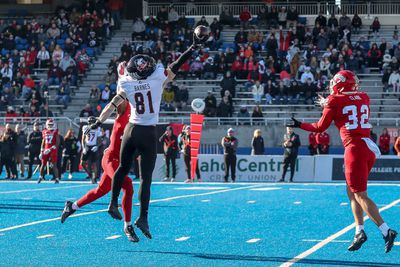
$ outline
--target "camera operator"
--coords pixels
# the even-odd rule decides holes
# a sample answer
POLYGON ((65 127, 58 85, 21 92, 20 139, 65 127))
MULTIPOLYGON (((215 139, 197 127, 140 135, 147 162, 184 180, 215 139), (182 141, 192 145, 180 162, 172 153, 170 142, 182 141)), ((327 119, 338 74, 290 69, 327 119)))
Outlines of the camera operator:
POLYGON ((35 161, 39 164, 41 163, 39 157, 41 149, 42 139, 42 133, 40 130, 39 126, 39 122, 35 122, 33 126, 33 131, 29 134, 27 142, 28 142, 28 153, 29 159, 28 170, 28 174, 27 179, 31 179, 32 175, 32 167, 35 161))
POLYGON ((173 130, 171 126, 167 126, 165 133, 159 138, 159 142, 163 143, 163 148, 165 160, 166 168, 166 176, 163 181, 170 181, 170 176, 171 178, 171 182, 175 182, 176 172, 176 158, 178 149, 177 138, 173 133, 173 130), (172 165, 172 178, 170 175, 170 162, 172 165))

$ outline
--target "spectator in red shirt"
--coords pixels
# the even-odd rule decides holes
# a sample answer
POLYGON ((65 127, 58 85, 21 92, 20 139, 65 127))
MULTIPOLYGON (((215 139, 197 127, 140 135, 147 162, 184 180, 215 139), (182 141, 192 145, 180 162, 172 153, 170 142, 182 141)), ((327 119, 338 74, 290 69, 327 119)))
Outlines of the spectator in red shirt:
POLYGON ((390 151, 390 136, 388 133, 388 132, 387 128, 384 128, 382 133, 379 138, 379 148, 381 152, 382 155, 388 155, 390 151))
POLYGON ((377 34, 379 37, 379 31, 381 26, 379 20, 378 16, 377 18, 376 16, 373 22, 370 27, 373 32, 375 37, 376 37, 377 34))
POLYGON ((316 140, 318 147, 318 154, 329 154, 330 138, 329 134, 325 131, 321 133, 318 133, 316 136, 316 140))
POLYGON ((309 138, 309 145, 308 147, 310 155, 316 155, 317 153, 317 149, 318 147, 316 139, 317 133, 311 132, 310 131, 309 138))
POLYGON ((369 49, 368 54, 368 63, 369 67, 378 67, 379 65, 379 60, 381 57, 381 52, 376 43, 373 43, 371 48, 369 49))
POLYGON ((248 8, 249 7, 245 7, 240 14, 239 18, 241 27, 246 28, 247 28, 252 17, 250 12, 248 8))
POLYGON ((243 63, 240 58, 240 56, 236 56, 235 60, 232 64, 231 70, 233 74, 234 77, 241 78, 243 77, 243 63))
POLYGON ((29 74, 28 74, 25 79, 22 88, 22 97, 26 99, 31 94, 32 90, 35 86, 35 82, 34 81, 29 74))

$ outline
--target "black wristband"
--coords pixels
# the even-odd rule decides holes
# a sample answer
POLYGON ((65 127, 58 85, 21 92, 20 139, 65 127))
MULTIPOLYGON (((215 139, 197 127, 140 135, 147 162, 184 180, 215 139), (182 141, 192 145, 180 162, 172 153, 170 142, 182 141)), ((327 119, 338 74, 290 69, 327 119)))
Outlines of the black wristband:
POLYGON ((179 69, 192 55, 195 49, 196 48, 192 45, 175 61, 169 65, 170 70, 176 75, 179 69))

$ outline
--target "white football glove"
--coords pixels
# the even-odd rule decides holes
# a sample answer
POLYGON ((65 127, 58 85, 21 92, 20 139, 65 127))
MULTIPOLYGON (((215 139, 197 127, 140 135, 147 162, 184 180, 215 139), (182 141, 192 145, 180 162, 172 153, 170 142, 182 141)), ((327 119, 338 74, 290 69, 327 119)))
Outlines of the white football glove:
POLYGON ((98 148, 97 146, 93 146, 91 149, 92 152, 97 152, 98 148))
POLYGON ((41 152, 38 157, 39 157, 39 160, 42 160, 43 157, 41 152))
POLYGON ((51 149, 45 149, 43 152, 44 155, 48 155, 51 151, 51 149))
POLYGON ((323 95, 318 94, 318 98, 319 99, 315 100, 315 104, 322 107, 326 107, 325 106, 327 102, 327 99, 322 96, 323 95))

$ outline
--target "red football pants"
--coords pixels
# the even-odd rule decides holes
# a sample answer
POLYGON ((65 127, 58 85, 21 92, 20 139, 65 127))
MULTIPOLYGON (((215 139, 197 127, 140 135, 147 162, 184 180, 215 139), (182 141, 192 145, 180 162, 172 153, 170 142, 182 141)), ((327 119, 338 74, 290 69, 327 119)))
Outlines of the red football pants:
MULTIPOLYGON (((99 183, 98 187, 93 189, 86 193, 82 198, 77 201, 77 206, 82 207, 102 197, 110 191, 111 191, 112 178, 113 178, 115 172, 119 165, 119 159, 110 159, 107 153, 103 155, 102 165, 104 172, 99 183)), ((126 223, 131 221, 132 208, 133 188, 131 179, 127 176, 125 176, 122 186, 124 193, 122 201, 122 207, 126 223)))
POLYGON ((344 159, 345 169, 345 175, 347 184, 353 193, 362 192, 366 191, 367 189, 368 176, 376 160, 376 156, 362 139, 355 139, 349 145, 345 147, 344 159))

